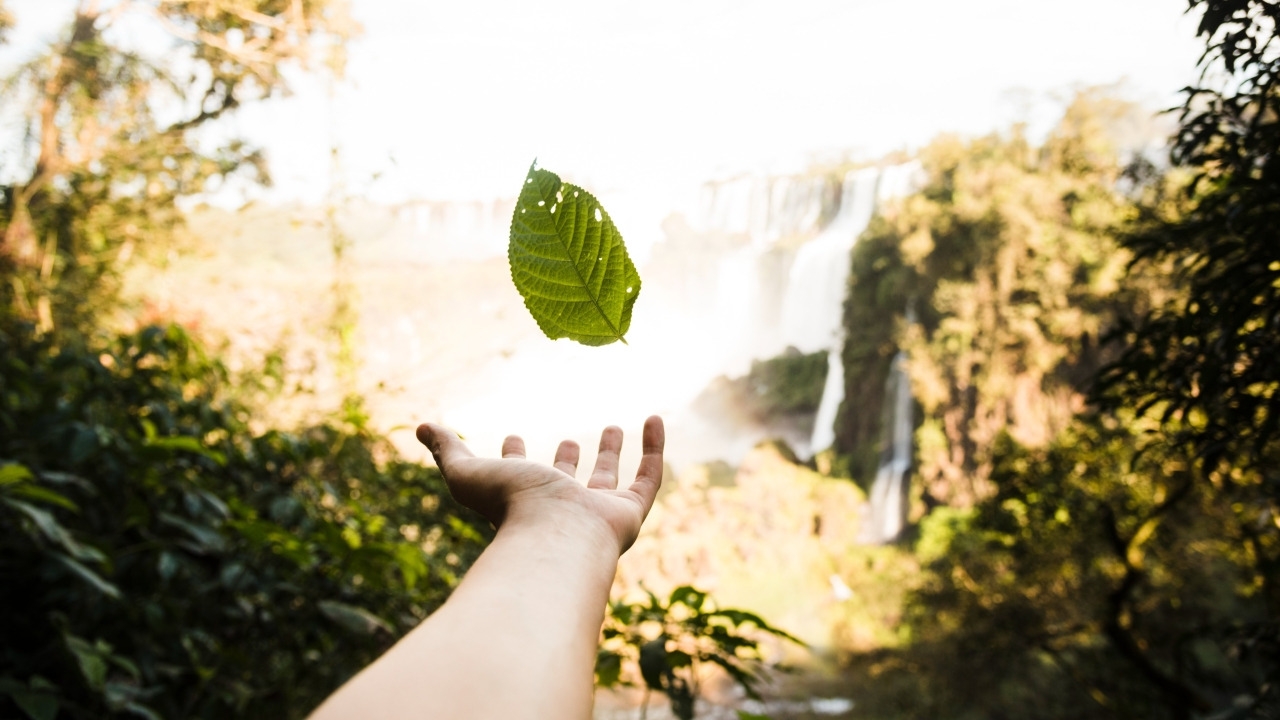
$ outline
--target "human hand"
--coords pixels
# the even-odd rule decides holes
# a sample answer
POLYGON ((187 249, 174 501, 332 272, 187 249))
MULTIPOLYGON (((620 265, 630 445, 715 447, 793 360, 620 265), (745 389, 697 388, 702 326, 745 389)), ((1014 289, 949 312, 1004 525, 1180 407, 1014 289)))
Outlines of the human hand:
POLYGON ((584 528, 617 543, 619 555, 632 545, 654 501, 663 473, 664 426, 659 416, 648 417, 643 428, 642 455, 634 482, 625 489, 618 489, 619 457, 623 439, 622 430, 614 425, 603 429, 596 465, 585 487, 574 478, 581 450, 576 442, 568 440, 559 443, 552 466, 526 460, 524 441, 518 436, 508 436, 503 443, 501 459, 476 457, 452 430, 433 424, 419 425, 416 437, 430 449, 455 499, 487 517, 496 527, 547 522, 558 529, 584 528))

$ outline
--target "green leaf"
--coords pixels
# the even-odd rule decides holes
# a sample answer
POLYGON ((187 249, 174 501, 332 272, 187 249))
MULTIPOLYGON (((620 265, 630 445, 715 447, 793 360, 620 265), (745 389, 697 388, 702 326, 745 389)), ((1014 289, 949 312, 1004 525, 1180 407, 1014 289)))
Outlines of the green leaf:
POLYGON ((622 660, 621 656, 614 652, 603 649, 598 649, 595 670, 595 682, 598 687, 611 688, 621 683, 622 660))
POLYGON ((23 484, 9 490, 12 495, 55 505, 74 512, 78 512, 79 508, 73 501, 54 491, 37 485, 29 484, 23 484))
POLYGON ((643 679, 648 687, 655 690, 663 690, 664 686, 663 680, 672 673, 667 661, 666 636, 661 636, 642 645, 639 654, 639 663, 643 679))
POLYGON ((641 288, 641 281, 616 227, 597 199, 582 188, 562 182, 556 174, 535 166, 531 167, 513 213, 508 254, 513 281, 525 301, 525 305, 545 335, 551 339, 568 338, 585 345, 598 346, 622 340, 629 328, 633 306, 641 288))
POLYGON ((179 516, 169 513, 160 513, 159 518, 160 522, 183 531, 195 541, 194 543, 182 543, 183 546, 197 554, 206 554, 220 552, 226 548, 226 540, 217 530, 211 527, 193 522, 179 516))
POLYGON ((220 466, 225 466, 227 461, 224 454, 206 447, 196 438, 187 436, 156 437, 152 436, 147 439, 146 446, 168 451, 185 451, 200 455, 211 460, 220 466))
POLYGON ((110 646, 105 645, 100 639, 96 645, 92 645, 83 639, 75 636, 68 635, 64 637, 67 647, 75 657, 83 675, 90 687, 96 690, 102 689, 105 683, 108 668, 106 657, 110 652, 110 646))
POLYGON ((122 594, 119 588, 85 566, 69 557, 55 552, 53 557, 77 576, 88 583, 107 596, 117 599, 121 598, 122 594))
POLYGON ((93 562, 100 562, 105 560, 106 556, 96 548, 76 541, 65 527, 60 524, 52 514, 45 510, 21 501, 5 499, 1 502, 10 507, 19 511, 28 517, 48 540, 62 547, 78 559, 93 562))
POLYGON ((698 590, 688 585, 684 585, 676 588, 672 593, 669 600, 669 605, 682 604, 695 611, 701 611, 707 597, 707 593, 698 590))
POLYGON ((18 483, 33 478, 32 474, 29 469, 22 465, 13 463, 0 465, 0 486, 18 483))
POLYGON ((323 615, 353 633, 368 635, 380 630, 393 634, 391 626, 384 620, 364 609, 356 606, 334 601, 321 601, 316 604, 323 615))
POLYGON ((8 695, 16 706, 33 720, 52 720, 56 717, 59 704, 56 686, 39 676, 32 677, 29 686, 15 680, 11 676, 0 677, 0 694, 8 695))
POLYGON ((668 652, 666 659, 669 668, 674 669, 692 666, 692 658, 688 653, 677 650, 668 652))

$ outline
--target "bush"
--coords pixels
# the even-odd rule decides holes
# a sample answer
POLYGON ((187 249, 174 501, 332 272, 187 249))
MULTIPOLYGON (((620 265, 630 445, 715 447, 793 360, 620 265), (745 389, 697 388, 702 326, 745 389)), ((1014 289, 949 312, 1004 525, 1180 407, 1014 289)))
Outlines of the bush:
POLYGON ((300 717, 437 607, 487 542, 489 525, 452 501, 438 471, 400 460, 387 442, 359 427, 323 425, 296 432, 250 432, 248 407, 224 396, 227 372, 179 327, 149 327, 96 348, 82 339, 58 346, 26 325, 0 324, 0 608, 0 716, 56 717, 300 717))

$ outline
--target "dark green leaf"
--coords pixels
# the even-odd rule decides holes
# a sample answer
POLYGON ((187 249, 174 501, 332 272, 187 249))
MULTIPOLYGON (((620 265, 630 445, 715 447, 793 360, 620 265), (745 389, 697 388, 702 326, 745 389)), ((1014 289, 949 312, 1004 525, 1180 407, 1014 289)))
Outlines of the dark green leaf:
POLYGON ((69 557, 55 552, 54 558, 79 578, 87 582, 96 589, 104 594, 116 599, 121 598, 122 594, 118 587, 109 582, 93 571, 69 557))
POLYGON ((226 545, 225 538, 214 528, 196 523, 170 513, 161 513, 159 517, 161 522, 184 531, 191 538, 196 541, 196 545, 188 547, 198 554, 204 554, 222 551, 226 545))
POLYGON ((100 690, 104 687, 108 665, 105 655, 109 653, 109 646, 104 646, 101 640, 95 646, 80 638, 68 635, 65 639, 65 643, 69 651, 73 654, 88 685, 95 690, 100 690))
POLYGON ((666 660, 668 667, 674 670, 679 668, 692 666, 692 658, 688 653, 677 650, 668 652, 666 660))
POLYGON ((648 642, 640 646, 639 661, 642 676, 649 689, 660 690, 664 688, 664 680, 670 673, 670 668, 667 663, 666 637, 664 636, 648 642))
POLYGON ((40 676, 32 677, 28 686, 7 676, 0 679, 0 694, 8 695, 15 705, 32 720, 54 720, 59 706, 57 695, 57 687, 40 676))
POLYGON ((85 545, 75 540, 67 529, 59 523, 50 512, 21 501, 5 499, 3 503, 21 512, 29 518, 47 539, 66 550, 78 559, 93 562, 102 562, 105 558, 102 552, 91 546, 85 545))
POLYGON ((683 604, 695 611, 700 611, 706 599, 707 594, 690 586, 686 585, 676 588, 670 595, 669 605, 673 605, 678 603, 683 604))
POLYGON ((598 650, 595 668, 595 682, 598 687, 610 688, 620 684, 622 665, 622 658, 619 654, 603 649, 598 650))

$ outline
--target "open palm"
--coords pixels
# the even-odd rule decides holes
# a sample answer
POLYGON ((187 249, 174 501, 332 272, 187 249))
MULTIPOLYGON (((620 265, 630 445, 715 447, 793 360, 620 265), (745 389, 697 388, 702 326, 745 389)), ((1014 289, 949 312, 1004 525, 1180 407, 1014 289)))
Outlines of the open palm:
POLYGON ((618 489, 619 457, 624 436, 620 428, 611 425, 603 430, 596 464, 585 487, 574 478, 581 450, 576 442, 565 440, 559 445, 552 466, 526 460, 524 441, 516 435, 505 438, 501 459, 476 457, 454 433, 440 425, 424 424, 417 429, 417 437, 431 450, 455 499, 481 513, 497 526, 519 518, 553 519, 567 523, 581 521, 597 525, 618 542, 620 553, 632 545, 660 487, 663 468, 664 429, 661 418, 653 415, 644 424, 642 456, 634 480, 627 489, 618 489))

